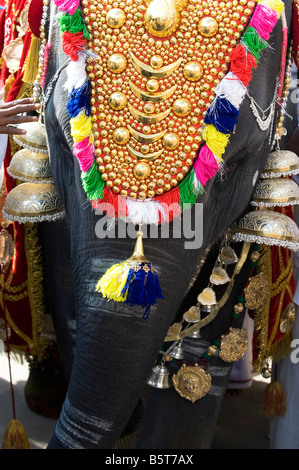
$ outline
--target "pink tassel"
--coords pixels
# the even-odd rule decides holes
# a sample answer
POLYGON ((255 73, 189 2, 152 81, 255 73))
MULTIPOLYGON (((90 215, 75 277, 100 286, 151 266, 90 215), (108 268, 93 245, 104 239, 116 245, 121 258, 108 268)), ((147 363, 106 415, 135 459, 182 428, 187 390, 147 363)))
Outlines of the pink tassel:
POLYGON ((78 159, 81 171, 86 172, 88 171, 92 164, 94 159, 93 148, 93 147, 89 142, 89 137, 86 137, 85 139, 75 145, 74 144, 73 152, 74 154, 78 159))
POLYGON ((204 145, 201 149, 199 155, 196 160, 194 164, 194 168, 195 174, 198 180, 203 187, 206 183, 206 182, 214 176, 218 170, 218 165, 214 155, 207 145, 204 145))
POLYGON ((278 16, 277 12, 266 7, 262 5, 258 4, 255 10, 249 25, 256 29, 257 33, 265 40, 268 40, 273 29, 277 21, 278 16))
POLYGON ((76 10, 79 6, 80 4, 80 0, 54 0, 54 2, 57 7, 60 11, 66 11, 71 15, 73 15, 76 10))

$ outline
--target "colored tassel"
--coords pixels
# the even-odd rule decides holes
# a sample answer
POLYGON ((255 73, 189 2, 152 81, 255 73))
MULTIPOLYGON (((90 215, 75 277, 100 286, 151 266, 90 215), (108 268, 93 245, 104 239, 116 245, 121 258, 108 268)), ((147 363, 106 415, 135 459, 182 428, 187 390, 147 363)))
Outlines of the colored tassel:
POLYGON ((82 111, 75 117, 70 120, 71 130, 71 134, 73 138, 75 143, 77 143, 92 135, 92 122, 90 117, 86 115, 85 111, 80 110, 82 111))
POLYGON ((41 44, 41 40, 32 34, 31 41, 31 43, 29 51, 27 58, 26 65, 23 76, 23 82, 33 84, 36 78, 38 72, 39 58, 39 53, 41 44))
POLYGON ((286 411, 286 401, 285 392, 282 385, 276 380, 267 385, 265 390, 261 407, 261 411, 266 417, 270 418, 276 416, 282 416, 286 411))
POLYGON ((257 66, 256 59, 250 54, 249 54, 245 47, 240 44, 238 44, 232 51, 230 54, 230 71, 234 72, 234 73, 243 84, 247 87, 252 78, 252 69, 257 66))
POLYGON ((30 449, 29 441, 25 430, 21 423, 18 419, 12 419, 8 424, 4 436, 2 444, 2 449, 30 449))
POLYGON ((238 121, 239 110, 232 105, 226 98, 222 98, 218 96, 211 105, 206 114, 204 121, 207 124, 213 124, 219 132, 226 134, 233 131, 238 121))
POLYGON ((82 19, 80 7, 71 15, 66 12, 61 14, 57 18, 60 24, 60 28, 62 33, 68 31, 71 33, 77 33, 83 31, 83 34, 85 38, 89 40, 90 36, 87 29, 85 24, 82 19))
POLYGON ((82 87, 87 79, 86 70, 86 62, 85 64, 86 58, 83 52, 78 54, 78 61, 71 61, 66 68, 67 78, 66 82, 64 84, 64 88, 68 91, 69 95, 74 88, 78 88, 82 87))
POLYGON ((215 92, 218 97, 222 98, 226 98, 235 108, 239 109, 240 106, 246 94, 247 89, 240 81, 233 72, 229 72, 221 81, 216 87, 215 92))
POLYGON ((67 31, 62 34, 62 46, 64 53, 68 56, 69 56, 72 61, 77 61, 79 56, 78 57, 78 53, 83 51, 86 46, 86 40, 83 33, 81 32, 75 33, 71 33, 67 31))
POLYGON ((202 194, 202 188, 200 185, 196 188, 194 184, 194 170, 193 170, 183 179, 182 184, 181 182, 179 186, 180 194, 180 203, 182 208, 184 208, 184 205, 190 207, 190 203, 192 206, 196 201, 199 195, 202 194))
POLYGON ((124 302, 130 304, 130 306, 140 306, 145 308, 143 319, 148 318, 151 306, 155 305, 157 299, 163 299, 162 293, 158 276, 154 270, 151 263, 145 258, 144 253, 142 239, 143 232, 137 231, 137 238, 133 255, 124 262, 113 265, 102 277, 98 282, 96 286, 96 291, 102 293, 103 297, 118 302, 124 302))
POLYGON ((260 57, 260 54, 262 50, 266 48, 268 45, 266 41, 261 38, 256 30, 251 26, 246 30, 246 31, 241 41, 241 42, 255 58, 257 61, 260 57))
POLYGON ((73 152, 79 162, 81 172, 82 171, 85 173, 89 170, 93 163, 94 159, 93 146, 90 142, 90 138, 86 137, 85 139, 81 141, 74 145, 73 152))
POLYGON ((80 4, 80 0, 54 0, 54 2, 57 7, 60 11, 67 11, 71 16, 76 11, 80 4))
POLYGON ((266 5, 270 10, 275 10, 273 11, 277 12, 278 18, 279 18, 284 8, 284 2, 281 0, 259 0, 258 3, 262 5, 266 5))
POLYGON ((89 170, 85 174, 84 171, 81 175, 81 179, 83 188, 87 195, 89 199, 94 200, 101 199, 103 198, 103 194, 104 182, 101 177, 98 167, 95 161, 94 161, 89 170))
POLYGON ((277 21, 277 12, 273 10, 269 10, 265 5, 257 4, 254 13, 250 22, 248 25, 256 29, 261 38, 268 41, 270 34, 274 27, 277 21))
POLYGON ((203 138, 206 142, 206 144, 210 149, 217 157, 221 158, 223 153, 225 152, 225 147, 227 146, 229 138, 229 135, 221 133, 222 132, 217 131, 217 130, 214 125, 210 124, 207 124, 203 130, 202 135, 203 138))
POLYGON ((214 176, 218 170, 218 164, 212 152, 206 144, 201 149, 197 158, 194 165, 194 171, 198 180, 202 186, 205 186, 206 182, 214 176))
POLYGON ((69 100, 67 104, 67 107, 70 117, 74 118, 79 114, 81 110, 85 112, 86 116, 90 116, 91 112, 90 103, 90 92, 91 86, 89 81, 86 81, 81 87, 77 88, 73 88, 70 94, 69 100))

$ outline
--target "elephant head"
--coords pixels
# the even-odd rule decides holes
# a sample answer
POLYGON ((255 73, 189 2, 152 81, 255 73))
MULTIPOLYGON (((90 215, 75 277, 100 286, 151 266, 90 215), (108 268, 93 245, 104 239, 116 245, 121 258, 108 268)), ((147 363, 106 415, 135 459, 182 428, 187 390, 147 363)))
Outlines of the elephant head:
MULTIPOLYGON (((148 2, 132 1, 112 7, 109 2, 83 1, 81 12, 73 9, 65 2, 55 2, 62 15, 56 20, 57 10, 51 6, 47 48, 47 65, 45 87, 45 120, 51 164, 55 184, 64 204, 69 230, 69 240, 76 322, 76 349, 67 396, 49 448, 111 448, 122 432, 146 383, 169 328, 172 324, 201 259, 225 234, 227 230, 248 207, 256 183, 265 165, 273 140, 277 116, 277 97, 280 75, 284 70, 286 32, 291 20, 291 1, 277 2, 279 11, 274 11, 269 2, 215 2, 204 10, 202 1, 178 2, 154 0, 147 9, 148 2), (184 150, 197 155, 206 148, 205 165, 198 169, 197 189, 193 194, 191 207, 180 217, 193 224, 193 244, 189 232, 177 232, 176 217, 159 226, 153 237, 144 237, 144 250, 159 276, 163 297, 151 306, 149 317, 143 319, 144 307, 107 299, 96 291, 97 282, 110 267, 130 256, 134 252, 135 240, 124 223, 125 233, 119 233, 124 206, 115 206, 115 177, 107 167, 113 155, 120 155, 119 168, 124 161, 124 143, 134 164, 135 180, 128 180, 122 200, 127 197, 125 209, 129 211, 131 225, 144 224, 144 232, 148 228, 142 207, 149 200, 166 201, 180 185, 177 179, 173 191, 147 192, 144 200, 140 183, 137 189, 141 202, 137 204, 134 186, 140 170, 143 180, 150 170, 157 175, 166 163, 155 139, 164 138, 164 149, 176 151, 179 139, 186 139, 184 150), (92 191, 84 178, 87 172, 84 165, 90 156, 89 139, 82 153, 73 144, 84 142, 80 137, 90 113, 101 118, 92 120, 97 163, 105 169, 95 172, 102 189, 95 198, 89 197, 92 191), (88 71, 90 83, 82 82, 85 93, 92 100, 74 130, 75 109, 83 105, 71 84, 80 67, 88 71), (193 112, 195 129, 187 132, 184 117, 201 102, 215 96, 217 82, 222 109, 212 105, 199 112, 201 120, 193 112), (125 110, 110 142, 101 121, 111 122, 119 110, 125 110), (167 119, 168 130, 158 122, 170 112, 169 101, 178 118, 179 126, 167 119), (254 53, 248 54, 249 43, 239 43, 245 25, 254 53), (119 224, 111 224, 109 207, 120 212, 119 224), (222 79, 230 80, 230 93, 224 95, 220 90, 222 79), (168 77, 180 69, 183 84, 168 77), (215 118, 224 111, 222 125, 215 129, 215 118), (157 82, 165 78, 168 85, 157 92, 157 82), (98 54, 103 69, 92 66, 98 54), (128 96, 142 103, 143 108, 131 104, 128 96), (85 19, 82 28, 75 29, 83 13, 85 19), (81 52, 83 38, 91 52, 81 52), (99 196, 107 179, 112 183, 104 187, 104 200, 99 196), (267 110, 268 122, 259 114, 260 110, 267 110), (152 122, 156 125, 155 135, 150 133, 152 122), (106 103, 112 111, 107 121, 106 103), (144 41, 144 50, 138 49, 140 41, 144 41), (209 139, 213 150, 206 151, 209 139), (99 199, 107 205, 101 206, 95 203, 99 199), (92 208, 105 208, 104 214, 92 208), (167 237, 163 236, 164 225, 168 230, 167 237), (189 132, 196 133, 197 138, 190 138, 189 132), (69 92, 74 94, 71 106, 69 92), (235 80, 237 72, 243 80, 235 80), (201 56, 202 64, 194 58, 201 56), (155 150, 149 151, 149 142, 155 150)), ((176 448, 209 446, 215 422, 231 366, 218 359, 210 372, 217 387, 194 404, 184 401, 173 389, 158 391, 153 404, 149 395, 146 423, 142 426, 137 447, 164 446, 176 448), (183 437, 178 423, 188 424, 188 432, 183 437)), ((189 351, 194 363, 198 362, 208 341, 221 334, 230 323, 230 312, 235 296, 220 317, 207 328, 203 338, 190 340, 189 351)), ((179 161, 174 173, 186 179, 197 163, 187 158, 185 174, 179 161)), ((234 296, 238 294, 248 271, 248 265, 245 273, 235 285, 234 296)), ((207 283, 207 274, 204 269, 200 276, 202 286, 207 283)))

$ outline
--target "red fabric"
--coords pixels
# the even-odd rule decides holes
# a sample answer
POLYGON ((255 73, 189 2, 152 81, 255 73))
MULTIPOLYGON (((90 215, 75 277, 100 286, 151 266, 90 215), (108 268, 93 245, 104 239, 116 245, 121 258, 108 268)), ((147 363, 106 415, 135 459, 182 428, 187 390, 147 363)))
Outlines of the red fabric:
POLYGON ((299 7, 299 1, 295 0, 293 3, 293 7, 292 26, 292 32, 293 46, 293 50, 294 60, 297 67, 298 69, 299 67, 299 11, 298 13, 299 7))
MULTIPOLYGON (((8 229, 14 240, 15 246, 13 262, 10 266, 5 277, 7 282, 12 271, 13 275, 11 279, 10 286, 17 288, 17 292, 12 292, 10 288, 4 289, 5 298, 5 306, 9 315, 9 321, 11 332, 9 343, 11 347, 16 347, 23 350, 30 351, 33 343, 33 327, 32 316, 29 298, 26 292, 28 289, 28 271, 24 240, 25 228, 23 224, 16 223, 9 225, 8 229), (22 289, 19 288, 23 285, 22 289)), ((2 48, 8 44, 10 40, 14 39, 18 36, 18 32, 15 26, 16 21, 20 13, 27 4, 27 0, 18 0, 14 3, 9 1, 4 19, 2 9, 0 12, 0 27, 6 31, 6 36, 2 38, 2 48)), ((15 100, 18 96, 23 84, 22 78, 23 74, 22 69, 30 48, 31 40, 31 32, 29 29, 23 38, 24 47, 20 62, 19 70, 14 74, 14 80, 8 93, 6 100, 8 102, 15 100)), ((7 172, 12 156, 9 142, 4 161, 4 175, 6 191, 7 193, 16 186, 16 182, 7 172)), ((4 62, 1 69, 1 78, 4 84, 10 74, 5 62, 4 62)), ((0 306, 0 316, 4 319, 4 311, 2 306, 0 306)))

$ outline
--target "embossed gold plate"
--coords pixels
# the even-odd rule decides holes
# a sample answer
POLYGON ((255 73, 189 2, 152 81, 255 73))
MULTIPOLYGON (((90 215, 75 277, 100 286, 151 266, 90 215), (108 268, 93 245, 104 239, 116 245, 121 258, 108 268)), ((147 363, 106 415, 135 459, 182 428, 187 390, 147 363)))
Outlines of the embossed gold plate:
POLYGON ((228 334, 223 337, 221 341, 220 348, 219 357, 226 362, 233 362, 238 360, 243 357, 248 345, 248 337, 246 329, 242 328, 243 329, 232 328, 228 334))
POLYGON ((160 196, 177 187, 190 171, 202 140, 201 129, 204 122, 204 114, 215 97, 215 88, 228 70, 228 58, 231 51, 236 45, 241 34, 255 5, 253 1, 238 0, 228 3, 216 0, 208 4, 184 0, 130 0, 126 2, 116 1, 112 4, 108 1, 82 0, 83 13, 89 34, 88 49, 96 55, 87 59, 87 72, 92 86, 91 109, 95 151, 100 173, 106 185, 113 193, 133 199, 145 199, 160 196), (149 163, 145 179, 138 176, 134 166, 143 159, 149 163), (125 135, 123 128, 130 128, 129 133, 125 135), (122 136, 119 140, 114 136, 122 136))
POLYGON ((193 366, 187 366, 183 364, 179 371, 172 377, 173 382, 175 390, 179 393, 180 396, 192 402, 193 403, 204 396, 208 393, 211 387, 211 378, 210 374, 208 374, 200 367, 196 364, 193 366))
POLYGON ((259 308, 265 304, 269 300, 270 296, 270 287, 266 273, 261 272, 252 278, 249 283, 245 291, 245 306, 251 310, 255 310, 259 308))

